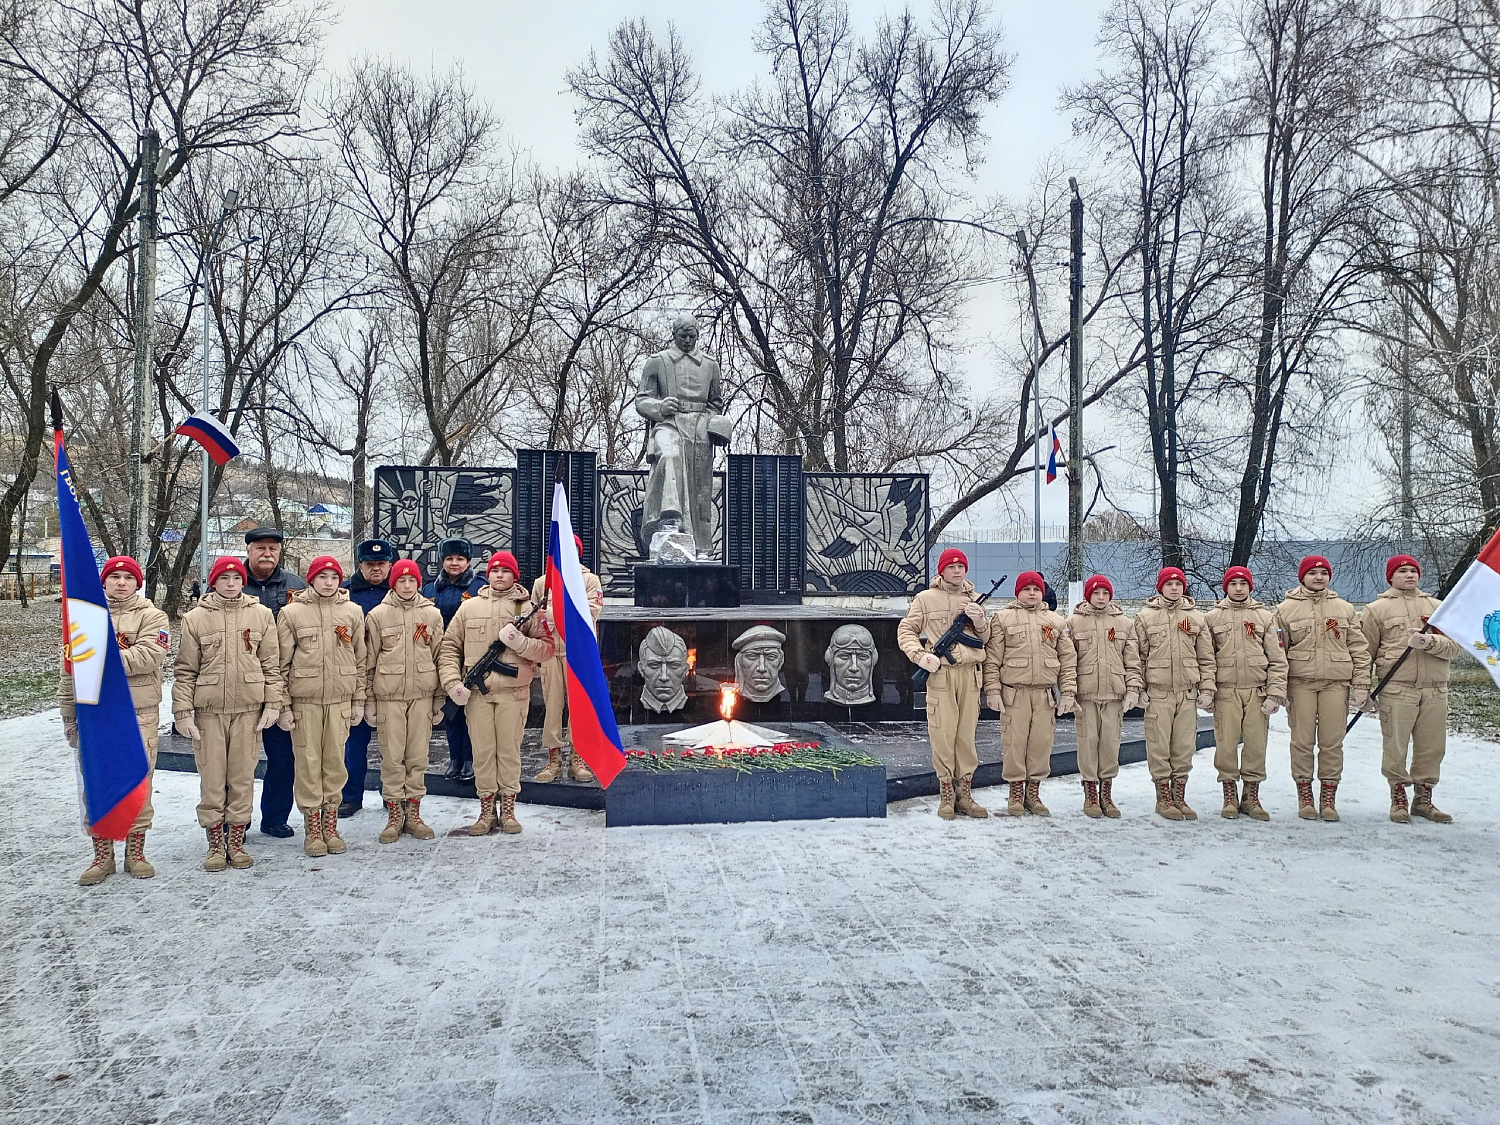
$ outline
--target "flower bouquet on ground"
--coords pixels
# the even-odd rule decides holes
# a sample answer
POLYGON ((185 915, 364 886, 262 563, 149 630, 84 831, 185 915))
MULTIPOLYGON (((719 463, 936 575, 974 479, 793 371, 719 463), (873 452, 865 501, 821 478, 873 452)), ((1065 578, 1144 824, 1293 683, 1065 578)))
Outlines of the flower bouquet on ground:
POLYGON ((730 769, 745 773, 761 771, 785 772, 799 770, 821 771, 836 774, 839 770, 857 767, 880 767, 881 760, 853 750, 824 747, 814 741, 782 741, 769 746, 680 748, 667 747, 660 750, 631 749, 626 751, 627 767, 657 772, 730 769))

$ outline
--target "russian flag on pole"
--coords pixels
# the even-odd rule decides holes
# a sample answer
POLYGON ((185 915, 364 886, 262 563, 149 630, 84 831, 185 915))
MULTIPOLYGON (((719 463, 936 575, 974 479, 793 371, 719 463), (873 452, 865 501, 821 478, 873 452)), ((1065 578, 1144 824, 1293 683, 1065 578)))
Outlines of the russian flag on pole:
POLYGON ((555 485, 546 569, 546 584, 556 630, 565 650, 566 680, 569 715, 574 751, 580 754, 605 789, 625 765, 623 747, 612 710, 583 575, 578 555, 564 486, 560 482, 555 485))
POLYGON ((1460 644, 1476 658, 1500 685, 1500 531, 1497 531, 1465 572, 1440 606, 1430 617, 1429 624, 1460 644))
POLYGON ((1049 424, 1049 452, 1047 464, 1045 481, 1049 484, 1054 482, 1057 477, 1058 456, 1061 452, 1061 444, 1054 427, 1049 424))
POLYGON ((183 421, 173 432, 189 438, 202 446, 214 462, 221 466, 241 453, 229 430, 208 412, 196 412, 183 421))
POLYGON ((79 749, 78 756, 85 819, 90 834, 124 841, 148 796, 149 766, 92 547, 81 513, 64 446, 59 404, 54 396, 55 457, 60 530, 65 668, 73 676, 79 749))

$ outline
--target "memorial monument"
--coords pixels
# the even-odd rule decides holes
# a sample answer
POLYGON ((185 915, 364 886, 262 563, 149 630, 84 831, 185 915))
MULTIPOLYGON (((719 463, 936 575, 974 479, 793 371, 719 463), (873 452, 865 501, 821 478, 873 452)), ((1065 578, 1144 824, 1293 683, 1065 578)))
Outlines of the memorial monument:
POLYGON ((828 686, 823 697, 831 702, 847 706, 857 706, 874 702, 876 695, 873 685, 873 675, 878 659, 877 646, 869 630, 860 624, 844 624, 833 632, 824 656, 829 668, 828 686))

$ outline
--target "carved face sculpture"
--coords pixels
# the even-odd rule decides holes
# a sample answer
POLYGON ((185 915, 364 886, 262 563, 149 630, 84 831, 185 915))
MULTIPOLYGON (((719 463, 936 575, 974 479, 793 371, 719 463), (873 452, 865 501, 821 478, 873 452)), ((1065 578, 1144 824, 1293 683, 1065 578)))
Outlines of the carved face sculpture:
POLYGON ((696 346, 699 334, 699 327, 697 321, 689 316, 679 316, 672 324, 673 341, 677 348, 685 354, 690 354, 696 346))
POLYGON ((734 641, 736 679, 739 692, 744 698, 757 703, 771 701, 785 689, 780 676, 785 660, 783 645, 786 636, 768 625, 757 625, 743 633, 734 641))
POLYGON ((825 699, 838 704, 852 706, 873 702, 875 698, 872 680, 877 660, 877 649, 872 635, 864 626, 849 624, 840 627, 833 634, 824 655, 830 669, 829 686, 825 693, 825 699))
POLYGON ((686 704, 686 690, 685 683, 688 672, 687 646, 682 638, 664 627, 658 625, 648 632, 638 648, 637 667, 645 682, 640 697, 643 706, 648 710, 658 713, 676 711, 686 704))

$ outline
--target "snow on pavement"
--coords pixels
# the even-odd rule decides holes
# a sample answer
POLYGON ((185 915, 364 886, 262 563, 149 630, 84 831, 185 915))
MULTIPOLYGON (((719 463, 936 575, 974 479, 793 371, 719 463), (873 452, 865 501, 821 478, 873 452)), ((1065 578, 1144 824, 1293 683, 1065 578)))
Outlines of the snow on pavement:
POLYGON ((1117 787, 1122 821, 1086 821, 1075 778, 1045 784, 1052 819, 939 822, 932 799, 893 805, 888 820, 604 830, 602 814, 521 805, 524 835, 470 840, 441 835, 473 817, 475 802, 429 798, 423 809, 439 840, 380 846, 374 808, 347 823, 348 855, 308 861, 296 840, 250 836, 253 870, 203 873, 194 775, 156 775, 157 828, 147 839, 158 877, 77 887, 88 850, 78 831, 73 769, 55 712, 0 724, 0 1122, 434 1122, 1255 1121, 1468 1122, 1500 1119, 1500 840, 1494 791, 1495 743, 1453 737, 1438 800, 1456 824, 1389 824, 1376 723, 1364 721, 1350 740, 1341 825, 1297 821, 1281 717, 1272 736, 1269 824, 1221 821, 1209 751, 1198 754, 1189 795, 1203 819, 1179 826, 1154 818, 1145 767, 1125 767, 1117 787))

